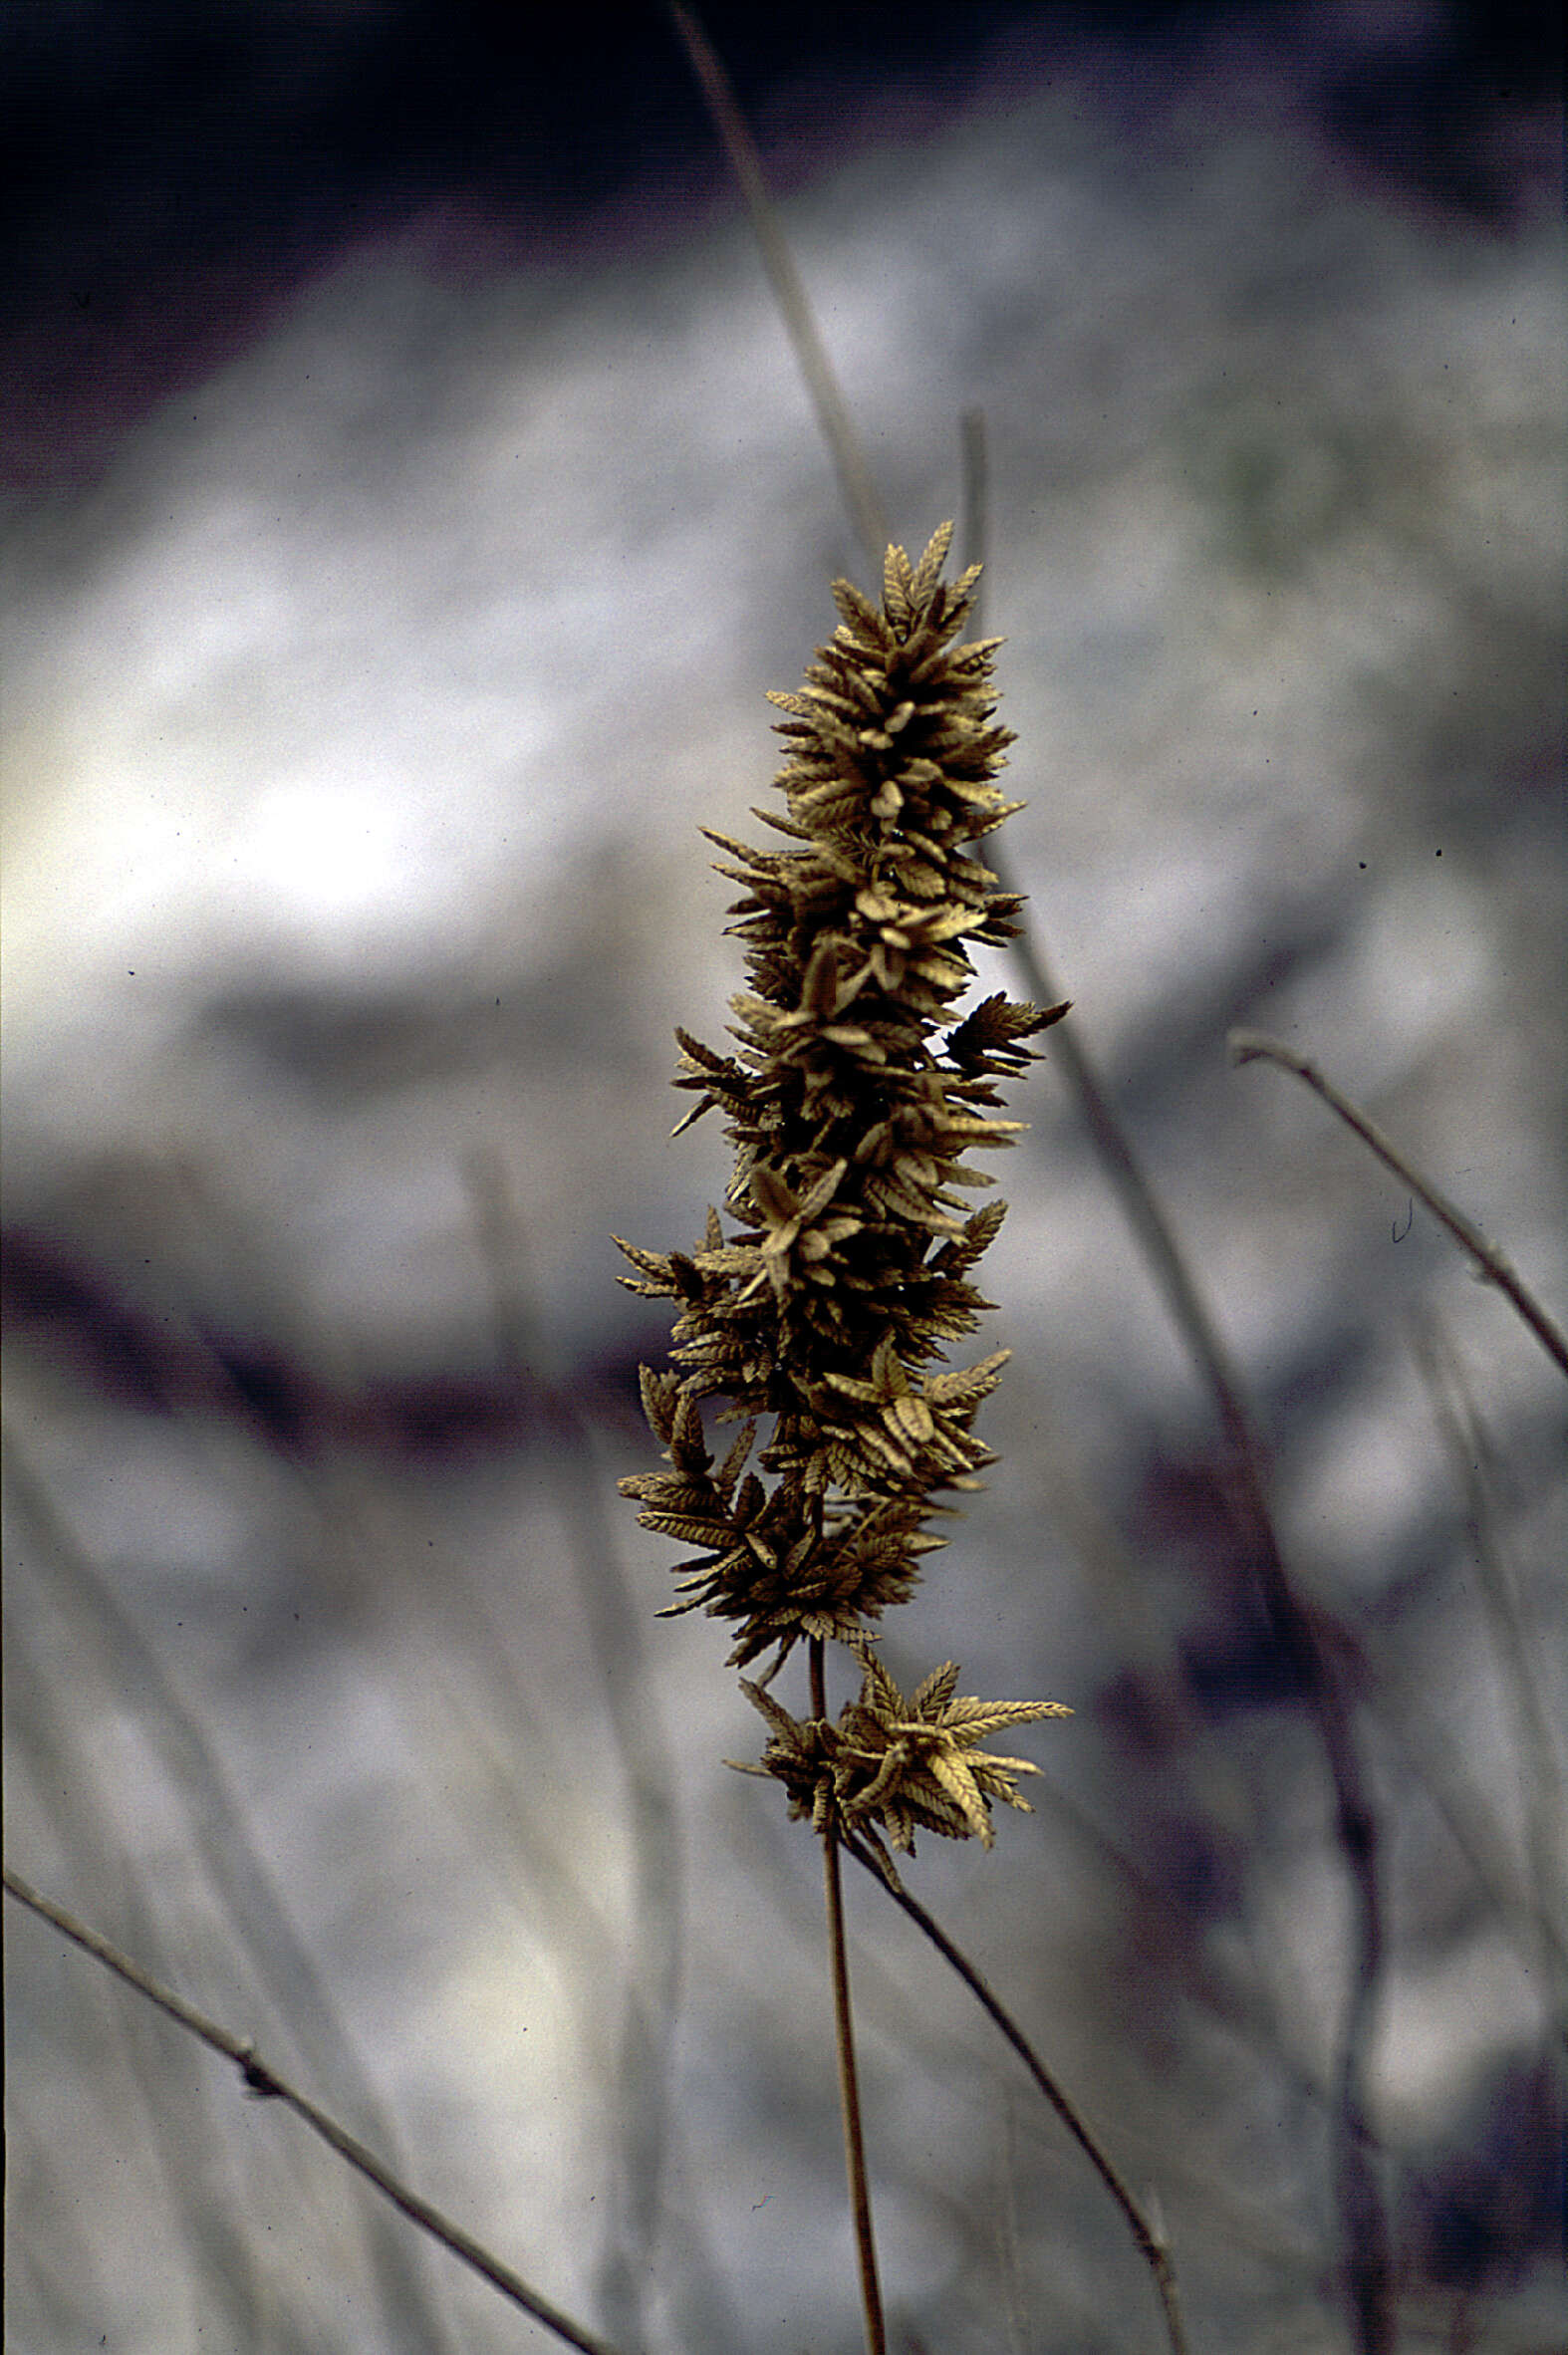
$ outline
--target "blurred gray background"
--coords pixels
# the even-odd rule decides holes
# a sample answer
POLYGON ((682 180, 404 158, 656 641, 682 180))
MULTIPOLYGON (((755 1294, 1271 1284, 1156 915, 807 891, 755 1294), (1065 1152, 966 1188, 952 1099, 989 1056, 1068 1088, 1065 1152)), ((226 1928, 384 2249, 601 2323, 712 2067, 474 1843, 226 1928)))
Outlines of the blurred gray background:
MULTIPOLYGON (((617 1287, 611 1235, 687 1247, 726 1175, 714 1123, 670 1145, 674 1022, 717 1042, 741 969, 699 825, 751 836, 778 756, 762 691, 794 684, 860 557, 712 133, 657 11, 542 28, 496 11, 328 6, 14 10, 5 22, 15 272, 3 326, 8 1855, 396 2158, 413 2183, 630 2355, 835 2355, 858 2345, 814 1845, 770 1788, 724 1770, 762 1740, 707 1623, 658 1623, 673 1550, 642 1535, 613 1481, 653 1460, 635 1389, 666 1326, 617 1287)), ((1401 2346, 1540 2353, 1562 2346, 1562 1384, 1538 1345, 1398 1184, 1282 1073, 1226 1065, 1236 1023, 1319 1057, 1563 1310, 1564 380, 1559 95, 1544 17, 1378 5, 1290 10, 1020 10, 713 11, 896 530, 914 548, 959 504, 959 414, 984 408, 993 485, 987 596, 1023 812, 1006 837, 1043 945, 1257 1407, 1286 1561, 1346 1698, 1377 1815, 1388 1926, 1368 2089, 1397 2264, 1401 2346)), ((1314 1718, 1263 1614, 1211 1401, 1128 1232, 1051 1044, 1011 1107, 1031 1131, 997 1172, 1013 1211, 983 1274, 1013 1364, 981 1427, 1002 1460, 883 1649, 905 1687, 950 1656, 966 1692, 1066 1700, 1077 1714, 1017 1736, 1045 1773, 990 1855, 923 1840, 909 1882, 969 1945, 1170 2230, 1200 2349, 1351 2348, 1329 2149, 1352 1945, 1349 1890, 1314 1718)), ((549 2342, 366 2201, 301 2131, 8 1903, 8 2343, 23 2351, 500 2349, 549 2342)), ((908 2355, 1158 2348, 1155 2300, 1112 2207, 982 2017, 875 1888, 850 1889, 872 2164, 893 2343, 908 2355)))

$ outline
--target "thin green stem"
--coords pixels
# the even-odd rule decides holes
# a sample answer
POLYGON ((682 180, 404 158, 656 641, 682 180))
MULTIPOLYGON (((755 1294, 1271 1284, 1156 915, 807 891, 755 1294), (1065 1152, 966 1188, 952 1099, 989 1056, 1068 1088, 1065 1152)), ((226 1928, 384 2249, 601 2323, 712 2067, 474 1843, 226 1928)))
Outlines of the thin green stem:
POLYGON ((9 1867, 3 1869, 5 1892, 134 1989, 215 2052, 238 2065, 245 2088, 254 2095, 276 2100, 292 2111, 407 2219, 447 2248, 502 2295, 582 2355, 615 2355, 609 2343, 581 2328, 470 2235, 411 2191, 349 2132, 265 2064, 249 2040, 239 2038, 150 1975, 99 1934, 35 1890, 9 1867))
POLYGON ((957 1973, 1020 2058, 1057 2116, 1092 2164, 1116 2202, 1153 2276, 1162 2307, 1173 2355, 1189 2355, 1173 2263, 1165 2238, 1144 2214, 1121 2175, 1072 2101, 1053 2077, 1021 2029, 981 1973, 922 1905, 901 1886, 892 1882, 874 1855, 851 1836, 843 1837, 845 1851, 886 1890, 957 1973))
MULTIPOLYGON (((824 1871, 842 2114, 844 2126, 848 2183, 857 2247, 868 2355, 886 2355, 887 2345, 871 2211, 853 2033, 853 2018, 845 1934, 838 1835, 830 1821, 823 1833, 824 1871)), ((808 1646, 812 1711, 818 1719, 827 1718, 822 1640, 813 1638, 808 1646)))

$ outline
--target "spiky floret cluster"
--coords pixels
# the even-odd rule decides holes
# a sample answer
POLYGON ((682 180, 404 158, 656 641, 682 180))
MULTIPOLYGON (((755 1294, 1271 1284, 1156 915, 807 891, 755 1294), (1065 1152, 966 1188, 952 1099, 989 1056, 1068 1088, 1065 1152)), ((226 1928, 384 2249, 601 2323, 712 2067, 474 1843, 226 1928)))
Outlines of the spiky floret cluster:
MULTIPOLYGON (((754 812, 792 847, 762 851, 710 832, 741 892, 730 930, 745 941, 749 988, 731 1001, 738 1053, 717 1053, 683 1031, 677 1086, 697 1097, 681 1128, 717 1106, 736 1154, 726 1198, 732 1232, 715 1209, 695 1250, 664 1255, 620 1243, 636 1270, 629 1288, 677 1302, 671 1374, 644 1373, 644 1409, 672 1468, 623 1481, 646 1526, 699 1550, 679 1568, 681 1610, 699 1607, 738 1624, 735 1665, 774 1651, 769 1678, 801 1637, 865 1644, 864 1627, 911 1594, 940 1492, 968 1487, 990 1459, 971 1426, 1008 1353, 937 1371, 932 1363, 991 1306, 968 1278, 1005 1212, 1001 1202, 964 1214, 962 1191, 992 1182, 964 1157, 1009 1144, 1020 1124, 996 1117, 1000 1089, 1032 1056, 1024 1042, 1064 1013, 989 996, 957 1022, 954 1009, 974 978, 968 948, 1005 942, 1020 904, 969 849, 1015 810, 993 781, 1012 735, 994 722, 992 641, 958 644, 979 572, 942 582, 951 526, 938 530, 917 564, 889 549, 880 610, 845 581, 834 586, 842 623, 795 694, 774 694, 789 755, 777 779, 788 813, 754 812), (712 1397, 744 1428, 720 1464, 706 1447, 699 1403, 712 1397), (745 1468, 764 1425, 757 1470, 745 1468)), ((978 1828, 993 1782, 973 1781, 974 1805, 917 1803, 902 1764, 874 1776, 882 1821, 955 1831, 978 1828)), ((776 1701, 760 1696, 775 1730, 767 1764, 798 1796, 776 1701)), ((850 1809, 840 1756, 826 1786, 841 1820, 868 1820, 864 1797, 850 1809)), ((854 1707, 876 1714, 876 1679, 854 1707)), ((1037 1704, 973 1704, 1037 1714, 1037 1704)))
POLYGON ((985 1752, 978 1745, 990 1734, 1010 1724, 1072 1712, 1061 1702, 990 1702, 953 1695, 959 1670, 949 1661, 925 1679, 911 1698, 904 1697, 861 1634, 851 1640, 862 1669, 862 1694, 844 1708, 836 1725, 820 1719, 796 1720, 763 1689, 742 1679, 743 1690, 768 1720, 772 1732, 760 1765, 743 1764, 740 1770, 773 1776, 785 1783, 794 1816, 810 1815, 819 1832, 830 1824, 865 1837, 888 1879, 897 1885, 896 1870, 879 1834, 879 1824, 897 1850, 913 1851, 915 1828, 923 1827, 952 1838, 977 1835, 987 1848, 994 1843, 988 1808, 993 1797, 1028 1812, 1016 1791, 1015 1775, 1039 1771, 1031 1761, 985 1752))

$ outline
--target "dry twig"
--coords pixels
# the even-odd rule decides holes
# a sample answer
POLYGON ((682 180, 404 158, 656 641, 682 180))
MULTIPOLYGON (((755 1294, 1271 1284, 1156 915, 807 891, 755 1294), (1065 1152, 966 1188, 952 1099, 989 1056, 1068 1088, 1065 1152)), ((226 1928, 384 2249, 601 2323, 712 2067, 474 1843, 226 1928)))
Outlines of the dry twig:
POLYGON ((887 1887, 893 1899, 954 1969, 1023 2062, 1047 2102, 1098 2173, 1117 2204, 1154 2278, 1173 2354, 1186 2355, 1187 2346, 1173 2262, 1165 2237, 1147 2218, 1095 2134, 978 1969, 916 1899, 901 1886, 890 1882, 878 1859, 851 1836, 842 1841, 848 1855, 887 1887))
POLYGON ((1505 1253, 1437 1189, 1352 1100, 1343 1095, 1326 1077, 1316 1063, 1274 1038, 1238 1029, 1229 1035, 1229 1052, 1237 1065, 1263 1059, 1298 1077, 1319 1096, 1428 1209, 1474 1261, 1481 1277, 1502 1291, 1562 1371, 1568 1374, 1568 1338, 1518 1275, 1505 1253))
POLYGON ((131 1986, 213 2051, 238 2065, 246 2089, 256 2096, 280 2101, 413 2224, 446 2248, 508 2300, 583 2355, 616 2355, 610 2344, 582 2328, 473 2237, 403 2184, 365 2145, 263 2061, 251 2041, 236 2036, 147 1973, 95 1931, 43 1896, 7 1865, 2 1874, 7 1893, 131 1986))

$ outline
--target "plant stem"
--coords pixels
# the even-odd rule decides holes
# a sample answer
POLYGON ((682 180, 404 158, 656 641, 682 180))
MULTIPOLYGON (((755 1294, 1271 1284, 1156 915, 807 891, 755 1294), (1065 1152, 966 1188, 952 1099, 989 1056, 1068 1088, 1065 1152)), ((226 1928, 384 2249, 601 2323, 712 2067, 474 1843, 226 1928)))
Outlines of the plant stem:
POLYGON ((1108 2154, 979 1970, 945 1933, 928 1911, 902 1886, 892 1883, 872 1853, 851 1837, 843 1842, 849 1853, 893 1898, 962 1979, 1023 2062, 1053 2110, 1090 2161, 1118 2205, 1153 2275, 1174 2355, 1187 2355, 1187 2344, 1178 2301, 1174 2266, 1162 2232, 1146 2217, 1108 2154))
POLYGON ((1227 1040, 1233 1063, 1242 1064, 1256 1060, 1267 1060, 1297 1077, 1316 1093, 1425 1205, 1476 1264, 1479 1274, 1500 1289, 1563 1372, 1568 1373, 1568 1338, 1521 1279, 1503 1251, 1488 1238, 1418 1170, 1358 1106, 1339 1091, 1314 1062, 1283 1043, 1262 1034, 1237 1029, 1227 1040))
POLYGON ((3 1869, 4 1891, 97 1961, 218 2054, 236 2064, 249 2093, 276 2101, 289 2109, 411 2222, 454 2254, 509 2301, 583 2355, 616 2355, 609 2343, 581 2327, 472 2236, 404 2185, 355 2137, 264 2062, 249 2039, 241 2039, 147 1973, 101 1935, 38 1892, 8 1866, 3 1869))
MULTIPOLYGON (((838 1834, 830 1821, 823 1833, 824 1869, 841 2105, 844 2127, 849 2192, 857 2246, 868 2355, 887 2355, 886 2330, 882 2306, 867 2174, 853 2033, 853 2019, 845 1936, 838 1834)), ((808 1646, 813 1716, 827 1718, 822 1640, 814 1638, 808 1646)))
POLYGON ((849 408, 823 344, 792 253, 766 185, 760 154, 739 107, 726 70, 693 10, 669 0, 668 13, 695 75, 742 194, 780 314, 800 367, 853 523, 876 579, 891 536, 849 408))

